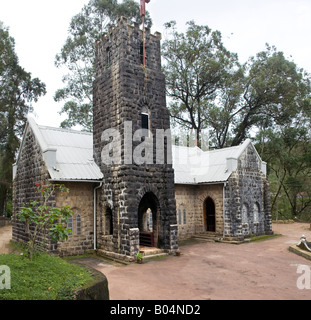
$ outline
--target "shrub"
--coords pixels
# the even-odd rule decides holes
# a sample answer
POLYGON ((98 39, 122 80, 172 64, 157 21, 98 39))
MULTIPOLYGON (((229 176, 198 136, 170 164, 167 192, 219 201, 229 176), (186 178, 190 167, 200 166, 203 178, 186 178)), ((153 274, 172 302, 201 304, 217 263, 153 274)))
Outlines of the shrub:
POLYGON ((32 201, 22 208, 18 214, 18 218, 22 221, 26 223, 27 231, 29 233, 28 252, 28 257, 32 260, 36 247, 36 242, 38 235, 46 229, 50 231, 50 235, 53 241, 66 240, 72 231, 67 228, 68 219, 73 213, 69 206, 57 207, 49 206, 48 204, 51 197, 55 194, 56 190, 69 193, 69 190, 62 185, 56 184, 47 185, 43 183, 36 184, 38 190, 42 196, 42 202, 36 201, 32 201), (34 228, 29 228, 31 224, 34 228))

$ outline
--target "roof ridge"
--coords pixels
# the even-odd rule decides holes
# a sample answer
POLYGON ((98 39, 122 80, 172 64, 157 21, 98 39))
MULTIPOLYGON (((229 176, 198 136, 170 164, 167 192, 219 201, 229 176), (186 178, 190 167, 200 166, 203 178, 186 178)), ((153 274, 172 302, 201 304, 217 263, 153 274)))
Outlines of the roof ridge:
POLYGON ((68 128, 55 127, 42 125, 38 125, 39 128, 42 129, 46 129, 56 131, 66 132, 71 133, 83 134, 88 135, 93 135, 93 132, 82 131, 80 130, 68 128))
POLYGON ((51 146, 56 147, 54 148, 65 147, 63 148, 69 147, 77 149, 84 149, 84 150, 86 149, 93 150, 93 147, 92 146, 88 147, 90 146, 82 146, 69 144, 67 145, 63 144, 59 144, 55 145, 51 144, 51 146))
POLYGON ((225 150, 225 151, 229 149, 237 149, 241 146, 240 145, 238 146, 224 147, 224 148, 208 150, 205 152, 220 152, 225 150))

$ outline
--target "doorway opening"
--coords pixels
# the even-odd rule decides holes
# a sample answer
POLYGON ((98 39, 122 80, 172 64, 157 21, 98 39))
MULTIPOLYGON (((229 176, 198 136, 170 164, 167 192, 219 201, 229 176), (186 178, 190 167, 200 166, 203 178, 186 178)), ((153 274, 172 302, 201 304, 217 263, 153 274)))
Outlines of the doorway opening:
POLYGON ((216 231, 215 206, 214 202, 209 196, 204 202, 204 225, 205 231, 214 232, 216 231))
POLYGON ((158 235, 159 237, 158 229, 157 218, 159 206, 158 208, 158 200, 155 195, 151 192, 147 192, 143 197, 140 202, 138 210, 138 227, 140 231, 140 246, 153 247, 158 247, 158 235))

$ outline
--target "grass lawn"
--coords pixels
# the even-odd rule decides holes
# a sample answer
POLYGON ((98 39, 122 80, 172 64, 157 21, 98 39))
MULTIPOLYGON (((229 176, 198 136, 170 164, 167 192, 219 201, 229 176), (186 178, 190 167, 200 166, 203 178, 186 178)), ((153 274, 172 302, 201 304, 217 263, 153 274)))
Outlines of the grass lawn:
MULTIPOLYGON (((47 254, 43 253, 35 256, 32 260, 18 254, 4 254, 0 255, 0 266, 4 265, 10 267, 10 279, 11 289, 0 289, 0 300, 63 300, 74 299, 75 292, 85 284, 93 280, 91 275, 87 270, 82 267, 64 260, 58 257, 54 257, 47 254)), ((0 268, 0 281, 1 279, 1 266, 0 268)))
POLYGON ((255 236, 257 235, 251 235, 250 238, 252 242, 256 241, 260 241, 273 239, 277 237, 279 237, 282 235, 280 234, 274 234, 270 235, 261 235, 255 236))

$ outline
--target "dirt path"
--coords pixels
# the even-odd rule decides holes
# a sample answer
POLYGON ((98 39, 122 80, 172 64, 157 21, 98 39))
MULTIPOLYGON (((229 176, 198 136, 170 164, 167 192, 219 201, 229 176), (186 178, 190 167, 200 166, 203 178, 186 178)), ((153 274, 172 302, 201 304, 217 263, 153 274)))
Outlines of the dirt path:
POLYGON ((289 245, 298 242, 303 233, 311 240, 311 232, 308 224, 296 224, 274 224, 274 232, 282 235, 271 240, 249 243, 250 244, 233 245, 221 243, 199 243, 180 247, 183 255, 179 257, 170 257, 145 263, 141 265, 134 264, 123 267, 109 266, 93 263, 93 267, 104 273, 108 279, 110 296, 112 300, 175 300, 187 299, 192 300, 218 299, 235 300, 291 300, 300 299, 311 300, 311 289, 298 290, 297 283, 299 275, 297 269, 298 265, 308 265, 311 271, 311 261, 288 251, 289 245))
POLYGON ((10 241, 12 238, 12 226, 8 225, 10 226, 0 227, 0 254, 6 254, 10 252, 10 241))

